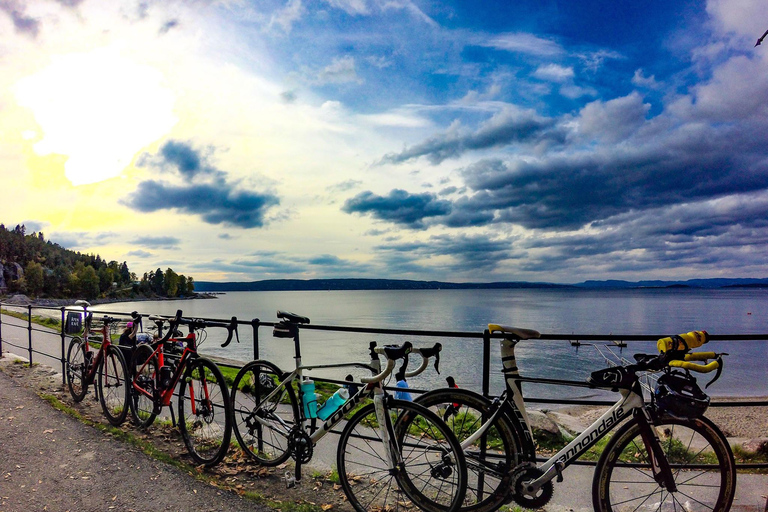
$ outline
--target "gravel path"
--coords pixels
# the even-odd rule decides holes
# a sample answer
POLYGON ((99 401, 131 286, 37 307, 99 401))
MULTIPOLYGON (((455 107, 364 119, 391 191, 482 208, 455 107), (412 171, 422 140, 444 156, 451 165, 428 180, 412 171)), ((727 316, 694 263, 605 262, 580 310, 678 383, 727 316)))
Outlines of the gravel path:
POLYGON ((0 371, 0 511, 117 511, 239 511, 270 510, 245 500, 232 493, 216 489, 168 465, 150 458, 131 446, 102 433, 53 408, 34 393, 0 371))

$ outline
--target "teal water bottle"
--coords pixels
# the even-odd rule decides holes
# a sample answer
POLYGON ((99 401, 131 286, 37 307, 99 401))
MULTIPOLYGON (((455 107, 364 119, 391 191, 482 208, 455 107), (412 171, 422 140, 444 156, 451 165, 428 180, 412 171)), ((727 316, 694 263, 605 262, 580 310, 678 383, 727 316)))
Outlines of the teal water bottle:
POLYGON ((325 420, 327 419, 343 405, 349 398, 349 391, 345 388, 340 388, 327 400, 320 410, 317 411, 317 415, 320 419, 325 420))
POLYGON ((304 379, 301 384, 301 389, 304 417, 310 419, 317 417, 317 397, 315 393, 315 382, 309 379, 304 379))

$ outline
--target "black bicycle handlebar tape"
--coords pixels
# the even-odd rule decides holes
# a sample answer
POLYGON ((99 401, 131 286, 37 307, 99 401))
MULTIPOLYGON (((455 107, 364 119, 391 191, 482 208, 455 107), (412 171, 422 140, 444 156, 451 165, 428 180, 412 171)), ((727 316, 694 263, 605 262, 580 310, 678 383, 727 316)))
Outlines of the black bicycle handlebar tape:
POLYGON ((224 326, 228 331, 228 336, 225 342, 220 346, 225 349, 230 343, 234 332, 234 334, 239 344, 239 337, 237 329, 237 325, 238 325, 236 316, 232 316, 230 324, 224 326))
POLYGON ((406 342, 402 346, 390 345, 384 347, 384 351, 388 359, 396 360, 403 358, 409 354, 412 350, 412 346, 411 342, 406 342))
POLYGON ((164 343, 168 341, 173 335, 176 331, 181 322, 182 318, 182 310, 177 310, 175 317, 173 319, 169 319, 169 328, 166 333, 160 341, 160 342, 164 343))

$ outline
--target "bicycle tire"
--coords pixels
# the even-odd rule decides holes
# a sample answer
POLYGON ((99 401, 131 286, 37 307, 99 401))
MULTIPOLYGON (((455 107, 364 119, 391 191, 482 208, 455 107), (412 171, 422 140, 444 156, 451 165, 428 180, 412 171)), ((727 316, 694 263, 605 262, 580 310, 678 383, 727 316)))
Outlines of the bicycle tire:
POLYGON ((158 370, 158 359, 149 345, 139 345, 133 355, 131 364, 132 384, 129 399, 130 407, 133 423, 140 428, 147 428, 153 423, 160 409, 157 403, 159 399, 157 386, 158 370), (136 386, 146 393, 139 391, 136 386))
POLYGON ((665 490, 654 480, 637 421, 633 419, 621 427, 611 438, 597 464, 592 487, 594 509, 599 512, 630 510, 641 511, 651 507, 657 510, 671 509, 691 511, 702 510, 709 512, 728 512, 733 501, 736 484, 736 472, 733 454, 722 432, 709 420, 703 417, 696 419, 684 419, 664 416, 653 423, 672 469, 678 491, 671 493, 665 490))
POLYGON ((233 415, 233 425, 236 438, 242 450, 259 463, 266 466, 276 466, 282 464, 290 455, 288 435, 300 416, 296 394, 291 383, 286 386, 267 402, 266 398, 279 386, 284 374, 277 366, 267 361, 256 360, 248 363, 237 374, 232 387, 231 399, 233 415))
POLYGON ((227 452, 230 444, 232 424, 228 389, 222 373, 216 364, 205 358, 199 357, 188 362, 180 387, 178 405, 179 427, 186 446, 193 459, 199 464, 211 467, 222 461, 227 452))
POLYGON ((437 415, 424 407, 412 402, 385 397, 386 409, 392 423, 391 430, 393 449, 399 449, 402 460, 400 467, 394 469, 387 458, 383 440, 377 428, 378 423, 374 404, 369 404, 361 409, 349 420, 342 433, 337 452, 337 466, 340 482, 351 505, 359 512, 374 510, 402 511, 412 510, 414 505, 420 509, 429 512, 452 512, 461 508, 466 490, 467 477, 466 466, 460 445, 453 434, 437 415))
POLYGON ((86 376, 88 372, 88 365, 85 353, 85 343, 80 337, 74 337, 70 342, 67 354, 67 370, 66 372, 68 388, 73 399, 76 403, 82 401, 87 393, 88 387, 86 383, 86 376))
POLYGON ((117 346, 109 345, 99 366, 98 385, 100 403, 104 414, 112 425, 119 426, 125 421, 129 407, 129 383, 127 373, 127 368, 123 354, 117 346))
MULTIPOLYGON (((486 441, 485 450, 481 444, 482 438, 471 446, 464 449, 468 475, 468 486, 463 505, 460 510, 468 512, 488 512, 495 511, 506 502, 512 486, 512 471, 521 461, 521 444, 511 421, 502 411, 494 419, 493 424, 488 427, 484 436, 486 441)), ((437 414, 449 427, 461 444, 483 425, 483 417, 489 417, 493 406, 490 400, 474 392, 462 389, 447 388, 434 390, 416 397, 415 402, 428 408, 437 414)))

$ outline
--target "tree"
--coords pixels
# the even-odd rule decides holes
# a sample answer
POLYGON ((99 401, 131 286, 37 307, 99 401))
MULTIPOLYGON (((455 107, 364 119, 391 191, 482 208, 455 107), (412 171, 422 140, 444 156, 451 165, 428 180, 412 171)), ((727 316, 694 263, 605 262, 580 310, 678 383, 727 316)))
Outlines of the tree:
POLYGON ((85 266, 83 270, 79 272, 77 278, 79 292, 87 299, 92 299, 98 297, 99 293, 99 278, 95 269, 90 266, 85 266))
POLYGON ((164 292, 167 297, 176 297, 178 293, 179 279, 179 275, 174 272, 170 267, 165 271, 164 278, 164 292))
POLYGON ((150 280, 151 287, 152 291, 158 295, 164 295, 165 290, 164 285, 164 275, 162 270, 159 267, 154 273, 150 280))
POLYGON ((33 261, 31 261, 26 265, 24 273, 26 281, 27 291, 31 296, 38 296, 43 291, 44 281, 44 273, 42 265, 33 261))

